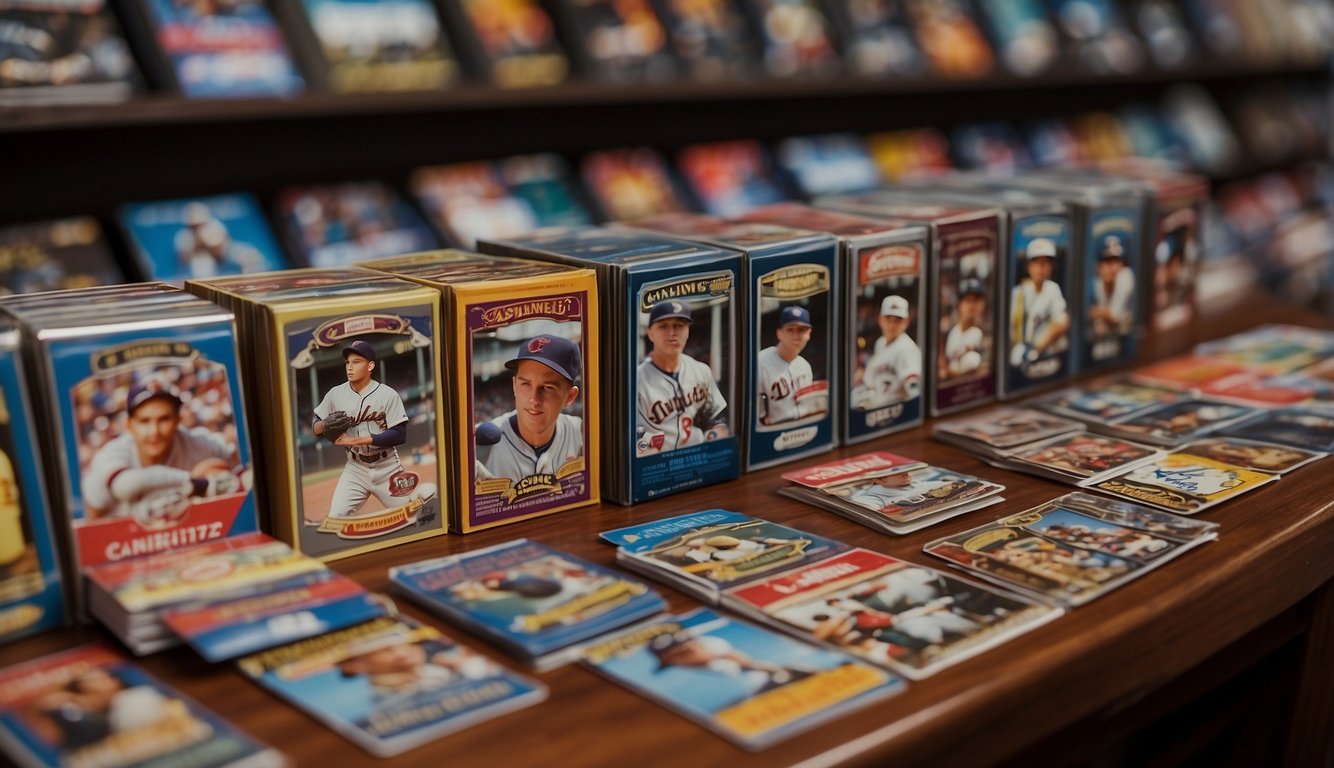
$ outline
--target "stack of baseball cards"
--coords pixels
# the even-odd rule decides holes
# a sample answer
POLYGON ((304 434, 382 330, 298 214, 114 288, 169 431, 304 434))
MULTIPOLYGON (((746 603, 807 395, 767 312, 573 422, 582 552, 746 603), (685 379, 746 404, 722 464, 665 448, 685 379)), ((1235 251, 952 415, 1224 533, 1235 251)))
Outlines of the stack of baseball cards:
POLYGON ((264 471, 260 478, 272 533, 299 552, 326 561, 446 532, 440 489, 446 488, 447 467, 438 457, 444 438, 440 390, 439 295, 430 289, 369 270, 313 268, 188 282, 189 289, 235 311, 249 353, 244 367, 247 389, 253 394, 249 420, 259 434, 264 471))
POLYGON ((1227 428, 1258 413, 1257 409, 1237 404, 1207 399, 1185 398, 1177 401, 1156 406, 1103 422, 1090 423, 1090 428, 1101 433, 1162 446, 1173 447, 1213 432, 1227 428))
POLYGON ((43 473, 38 438, 22 357, 22 337, 9 319, 0 319, 0 644, 63 624, 67 615, 60 564, 43 473))
POLYGON ((282 754, 257 741, 107 647, 94 642, 0 670, 0 750, 21 767, 38 768, 49 766, 195 766, 199 768, 280 768, 289 764, 282 754))
POLYGON ((827 644, 913 679, 921 679, 1050 622, 1064 613, 1059 607, 953 576, 940 571, 863 549, 853 549, 822 562, 729 591, 724 600, 727 607, 808 641, 827 644))
POLYGON ((993 458, 1005 455, 1011 448, 1046 438, 1082 431, 1085 427, 1081 422, 1057 416, 1035 409, 1017 406, 1008 406, 991 409, 981 413, 940 422, 933 427, 933 438, 951 444, 980 456, 993 458))
POLYGON ((459 480, 451 493, 451 528, 464 533, 597 503, 601 499, 600 368, 597 283, 592 270, 446 249, 369 262, 365 266, 420 284, 434 292, 444 314, 440 339, 453 339, 446 362, 455 379, 445 383, 445 453, 452 458, 450 473, 459 480))
POLYGON ((1076 492, 962 533, 936 540, 924 545, 924 551, 947 561, 969 573, 1009 589, 1069 606, 1082 605, 1217 537, 1219 524, 1186 518, 1133 503, 1111 500, 1076 492))
POLYGON ((709 603, 718 603, 723 590, 824 559, 848 549, 848 545, 765 520, 722 509, 691 513, 601 533, 601 538, 617 547, 616 562, 624 567, 675 587, 709 603))
POLYGON ((608 459, 603 469, 604 496, 625 505, 735 478, 739 475, 738 402, 739 376, 737 317, 743 302, 737 293, 742 277, 742 256, 738 252, 640 232, 585 228, 502 241, 481 241, 478 248, 487 253, 557 262, 596 270, 602 316, 616 319, 603 329, 606 380, 602 392, 602 444, 608 459))
POLYGON ((1133 376, 1115 375, 1090 380, 1026 401, 1025 406, 1039 408, 1060 416, 1080 420, 1091 424, 1105 422, 1182 399, 1182 395, 1175 390, 1138 382, 1133 376))
MULTIPOLYGON (((21 325, 34 409, 56 529, 64 532, 67 575, 73 585, 85 567, 183 547, 258 529, 250 450, 242 399, 233 314, 192 295, 162 284, 120 286, 7 297, 0 306, 21 325)), ((74 590, 74 605, 82 606, 82 587, 74 590)))
POLYGON ((385 617, 248 656, 237 662, 241 672, 378 758, 393 756, 469 726, 544 701, 549 690, 539 682, 516 674, 432 628, 404 619, 385 617))
POLYGON ((784 473, 783 477, 792 484, 779 489, 779 493, 836 513, 871 528, 893 535, 905 534, 962 514, 1003 501, 999 494, 1005 486, 905 457, 882 451, 854 456, 784 473))
POLYGON ((586 644, 607 633, 662 612, 668 606, 661 596, 642 582, 532 540, 519 539, 480 550, 393 567, 389 572, 390 580, 413 600, 456 624, 495 643, 537 671, 545 671, 576 660, 586 644))
POLYGON ((742 385, 745 420, 743 466, 748 471, 827 451, 837 443, 835 427, 839 401, 837 323, 825 321, 817 331, 815 322, 838 317, 838 242, 829 235, 780 225, 750 224, 691 214, 674 214, 639 220, 632 225, 743 253, 747 300, 744 312, 745 342, 740 349, 747 364, 742 385))
POLYGON ((996 398, 998 371, 998 344, 997 312, 1003 277, 1005 235, 1003 211, 994 207, 956 204, 944 205, 923 202, 912 193, 901 190, 882 190, 863 194, 826 197, 815 201, 820 207, 893 220, 903 220, 926 225, 930 231, 930 253, 926 282, 938 289, 930 293, 927 311, 927 361, 927 415, 933 417, 992 401, 996 398))
POLYGON ((925 375, 922 348, 927 330, 924 289, 929 250, 929 233, 923 225, 843 214, 795 203, 759 207, 746 215, 745 219, 830 233, 838 240, 840 252, 835 300, 841 325, 834 338, 843 340, 830 347, 838 372, 834 401, 840 442, 857 443, 921 424, 924 412, 922 404, 925 375))
POLYGON ((906 688, 902 678, 868 664, 842 650, 816 647, 704 608, 686 614, 673 616, 605 640, 589 649, 584 661, 589 667, 632 690, 688 718, 747 750, 760 750, 831 720, 902 692, 906 688))
POLYGON ((360 585, 262 533, 255 532, 208 542, 184 549, 95 566, 87 570, 90 613, 139 656, 186 642, 211 663, 362 622, 388 613, 386 601, 373 598, 360 585))
POLYGON ((1069 483, 1080 484, 1097 482, 1128 467, 1159 455, 1159 449, 1127 440, 1081 431, 1022 445, 1002 458, 987 459, 992 464, 1069 483))

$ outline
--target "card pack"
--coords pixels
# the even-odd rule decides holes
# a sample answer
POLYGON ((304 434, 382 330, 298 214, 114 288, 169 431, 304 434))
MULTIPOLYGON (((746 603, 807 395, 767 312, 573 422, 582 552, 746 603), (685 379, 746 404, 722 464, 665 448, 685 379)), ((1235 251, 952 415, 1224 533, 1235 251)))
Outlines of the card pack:
POLYGON ((682 178, 707 213, 722 216, 736 216, 753 207, 775 203, 787 198, 765 145, 753 140, 738 140, 686 146, 677 154, 677 162, 682 178))
POLYGON ((393 756, 469 726, 545 700, 548 690, 542 683, 515 674, 430 627, 406 620, 386 617, 245 657, 237 663, 242 673, 378 758, 393 756))
POLYGON ((922 422, 926 359, 922 351, 927 332, 924 289, 929 250, 928 230, 924 226, 839 213, 794 203, 758 207, 743 218, 830 233, 838 239, 840 284, 837 289, 842 325, 837 335, 844 343, 835 345, 840 385, 836 393, 838 440, 844 443, 859 442, 906 429, 922 422))
POLYGON ((565 27, 566 39, 573 43, 572 52, 583 74, 590 79, 615 83, 662 82, 675 78, 681 66, 671 47, 666 31, 650 0, 561 0, 551 5, 558 21, 565 27))
POLYGON ((740 426, 747 416, 738 416, 740 362, 737 358, 738 320, 743 304, 739 294, 743 267, 741 253, 642 232, 587 228, 500 241, 481 241, 478 248, 486 253, 549 261, 596 270, 602 317, 615 319, 600 330, 605 340, 601 397, 602 444, 607 460, 602 470, 605 498, 625 504, 737 478, 740 465, 740 426))
POLYGON ((997 392, 999 341, 997 310, 1001 291, 1005 233, 1003 212, 998 208, 973 205, 943 205, 921 202, 913 193, 900 190, 884 190, 857 195, 826 197, 816 201, 820 207, 926 225, 932 234, 926 282, 939 290, 930 292, 927 310, 927 359, 935 359, 929 367, 926 389, 927 416, 937 416, 994 400, 997 392))
POLYGON ((368 181, 286 188, 278 195, 277 212, 286 241, 301 265, 317 267, 338 267, 369 259, 425 250, 439 246, 437 238, 417 211, 391 187, 378 181, 368 181))
POLYGON ((1076 607, 1140 576, 1195 547, 1217 538, 1218 524, 1185 518, 1129 502, 1109 500, 1078 491, 985 525, 925 544, 924 551, 987 581, 1046 600, 1076 607))
POLYGON ((547 12, 537 0, 514 0, 501 4, 486 0, 448 0, 441 5, 449 30, 456 31, 461 55, 466 57, 481 78, 500 88, 514 88, 552 85, 566 80, 571 64, 555 32, 555 26, 547 12))
MULTIPOLYGON (((235 325, 232 313, 180 290, 159 284, 28 295, 0 301, 0 307, 20 324, 34 410, 56 530, 63 532, 66 574, 74 585, 83 568, 257 530, 252 458, 243 405, 235 325)), ((74 589, 74 603, 82 614, 82 588, 74 589)))
POLYGON ((1062 52, 1059 38, 1041 0, 980 0, 977 5, 982 20, 989 32, 997 57, 1008 71, 1020 77, 1031 77, 1047 71, 1059 62, 1062 52))
POLYGON ((0 13, 8 27, 6 49, 0 53, 0 67, 6 74, 0 76, 0 106, 112 103, 124 101, 143 86, 141 77, 111 6, 106 0, 98 0, 72 5, 64 0, 27 0, 7 5, 0 13), (66 62, 83 62, 85 66, 68 66, 66 62))
POLYGON ((273 535, 303 554, 326 561, 444 533, 449 469, 439 456, 445 443, 442 403, 439 295, 429 289, 367 269, 309 269, 189 281, 188 289, 234 311, 249 353, 242 367, 252 399, 249 421, 258 431, 263 471, 258 478, 273 535))
POLYGON ((813 646, 704 608, 686 614, 669 617, 608 639, 590 647, 584 661, 590 668, 749 750, 758 750, 830 720, 901 692, 905 686, 900 677, 861 661, 843 651, 813 646))
POLYGON ((453 339, 445 358, 454 380, 444 384, 446 405, 443 415, 447 437, 442 454, 453 457, 449 473, 457 479, 457 490, 451 493, 450 525, 465 533, 597 503, 601 499, 602 382, 597 285, 593 271, 534 261, 445 250, 368 262, 364 266, 419 283, 435 291, 445 317, 440 339, 453 339))
POLYGON ((0 748, 20 766, 163 765, 189 765, 201 768, 279 768, 289 763, 281 754, 255 740, 104 645, 87 644, 0 670, 0 748))
POLYGON ((995 55, 975 17, 971 6, 961 0, 907 0, 904 5, 918 40, 934 74, 947 78, 975 78, 989 74, 995 69, 995 55))
POLYGON ((0 227, 0 292, 18 294, 84 288, 125 282, 124 273, 116 261, 95 218, 86 216, 68 218, 0 227))
POLYGON ((281 269, 291 266, 278 244, 256 200, 247 192, 203 198, 128 204, 119 209, 119 220, 139 269, 146 278, 180 285, 184 280, 281 269))
POLYGON ((910 77, 925 74, 927 63, 903 4, 886 2, 861 3, 845 0, 826 4, 830 19, 837 31, 845 67, 850 74, 868 77, 910 77))
POLYGON ((673 43, 675 51, 690 79, 705 82, 755 75, 759 67, 759 47, 739 7, 729 0, 701 0, 690 2, 663 0, 654 4, 673 43))
POLYGON ((761 58, 765 74, 775 78, 798 77, 830 77, 839 74, 842 67, 829 22, 820 4, 811 0, 740 0, 739 5, 751 20, 752 28, 760 32, 761 58))
POLYGON ((779 142, 775 157, 788 179, 788 186, 798 191, 802 198, 808 199, 823 195, 856 193, 875 188, 880 181, 877 165, 871 156, 864 140, 856 134, 841 133, 790 137, 779 142))
POLYGON ((66 623, 67 613, 57 542, 58 534, 53 529, 34 418, 22 356, 24 340, 12 322, 0 319, 0 644, 66 623))
POLYGON ((580 165, 580 175, 604 221, 632 220, 645 216, 687 211, 691 208, 668 163, 656 150, 648 147, 636 147, 604 150, 590 153, 584 157, 580 165))
POLYGON ((476 551, 391 567, 389 579, 412 599, 448 620, 495 642, 540 672, 575 660, 582 652, 582 647, 599 636, 664 611, 666 603, 659 594, 637 580, 628 579, 611 570, 528 539, 518 539, 476 551))

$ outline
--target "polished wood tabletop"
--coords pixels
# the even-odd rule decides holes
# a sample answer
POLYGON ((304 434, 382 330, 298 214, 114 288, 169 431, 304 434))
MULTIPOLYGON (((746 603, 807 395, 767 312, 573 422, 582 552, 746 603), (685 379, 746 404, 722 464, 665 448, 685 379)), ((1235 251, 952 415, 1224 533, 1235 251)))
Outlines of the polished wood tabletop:
MULTIPOLYGON (((247 680, 229 664, 209 665, 182 647, 141 659, 146 667, 254 736, 279 748, 298 766, 665 766, 673 768, 768 766, 991 764, 1028 747, 1089 716, 1151 701, 1161 686, 1210 656, 1263 628, 1307 638, 1309 650, 1293 722, 1287 762, 1300 765, 1328 751, 1334 695, 1334 633, 1329 585, 1334 576, 1334 461, 1326 459, 1199 515, 1221 525, 1219 538, 1017 639, 908 686, 903 694, 830 722, 753 754, 577 664, 535 676, 550 687, 549 700, 430 743, 391 759, 377 759, 247 680), (1297 606, 1311 607, 1291 620, 1297 606)), ((999 470, 929 437, 930 424, 905 433, 841 449, 806 464, 880 448, 1006 484, 1004 502, 904 536, 888 536, 776 494, 785 466, 748 474, 736 481, 628 507, 604 504, 464 536, 452 535, 408 544, 333 563, 334 568, 373 590, 389 591, 388 567, 526 536, 606 565, 613 562, 614 549, 598 540, 598 532, 701 509, 722 508, 762 517, 912 561, 948 568, 920 551, 924 543, 1036 505, 1073 489, 1055 482, 999 470)), ((1253 298, 1213 309, 1189 327, 1150 339, 1142 359, 1160 358, 1187 349, 1190 343, 1278 320, 1334 328, 1334 319, 1294 311, 1277 301, 1253 298)), ((54 631, 0 648, 0 664, 10 664, 92 639, 110 638, 96 626, 54 631)), ((433 625, 514 668, 519 665, 482 641, 399 598, 403 612, 433 625)), ((696 601, 666 586, 657 586, 678 613, 699 606, 696 601)))

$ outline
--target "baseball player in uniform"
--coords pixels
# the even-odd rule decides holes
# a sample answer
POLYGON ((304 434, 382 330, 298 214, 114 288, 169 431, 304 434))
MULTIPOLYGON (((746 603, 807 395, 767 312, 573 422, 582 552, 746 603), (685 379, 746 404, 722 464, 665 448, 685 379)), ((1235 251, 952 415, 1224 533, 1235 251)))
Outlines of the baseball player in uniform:
POLYGON ((729 430, 723 415, 727 405, 709 367, 683 352, 692 326, 691 308, 678 300, 665 300, 652 306, 647 334, 652 346, 650 353, 637 367, 636 455, 674 450, 728 436, 729 430))
POLYGON ((758 422, 763 425, 771 425, 795 420, 807 415, 797 400, 797 394, 812 384, 814 379, 810 364, 800 354, 810 341, 812 328, 809 311, 802 307, 793 305, 781 309, 777 334, 778 343, 761 351, 757 357, 758 422))
POLYGON ((961 282, 957 309, 958 321, 947 334, 945 346, 945 374, 950 377, 966 375, 982 370, 985 360, 985 335, 981 324, 986 308, 986 294, 984 285, 980 280, 969 278, 961 282))
POLYGON ((236 492, 242 487, 235 469, 238 463, 236 451, 222 438, 199 427, 187 429, 180 426, 181 398, 170 385, 151 379, 136 384, 130 389, 126 403, 126 431, 108 442, 94 455, 82 477, 81 488, 89 517, 132 517, 144 524, 176 519, 188 509, 191 497, 207 497, 236 492))
POLYGON ((1134 313, 1135 281, 1133 271, 1125 265, 1124 250, 1120 237, 1109 235, 1104 240, 1099 256, 1096 275, 1093 280, 1094 304, 1089 311, 1095 337, 1123 335, 1129 333, 1134 313))
POLYGON ((872 355, 867 361, 862 378, 863 408, 872 408, 910 400, 918 396, 921 390, 922 368, 922 356, 919 348, 907 333, 910 311, 908 302, 903 296, 891 295, 883 299, 878 320, 882 335, 875 342, 872 355))
POLYGON ((575 402, 581 392, 576 385, 582 362, 578 344, 566 338, 550 334, 541 334, 521 344, 516 356, 504 364, 515 373, 512 382, 516 408, 490 421, 500 434, 498 442, 491 446, 487 455, 475 465, 476 479, 505 478, 516 480, 538 474, 554 474, 564 465, 583 456, 583 418, 562 413, 563 409, 575 402))
POLYGON ((1070 323, 1066 301, 1059 286, 1051 279, 1057 253, 1056 245, 1048 238, 1036 238, 1028 244, 1025 253, 1025 266, 1028 277, 1012 289, 1011 310, 1011 330, 1013 343, 1010 354, 1010 364, 1016 367, 1063 351, 1067 345, 1067 333, 1070 323))
MULTIPOLYGON (((406 443, 408 419, 401 397, 393 388, 371 377, 377 365, 377 354, 373 346, 365 340, 354 340, 342 349, 347 381, 332 388, 314 410, 315 420, 313 428, 315 435, 329 437, 347 452, 347 460, 333 495, 327 515, 332 518, 348 518, 356 514, 369 495, 374 495, 387 509, 403 505, 408 500, 395 481, 411 474, 404 471, 396 446, 406 443), (335 437, 327 428, 326 422, 335 411, 351 416, 351 426, 335 437)), ((433 486, 425 484, 411 495, 426 497, 433 486)), ((307 518, 308 525, 318 523, 307 518)))

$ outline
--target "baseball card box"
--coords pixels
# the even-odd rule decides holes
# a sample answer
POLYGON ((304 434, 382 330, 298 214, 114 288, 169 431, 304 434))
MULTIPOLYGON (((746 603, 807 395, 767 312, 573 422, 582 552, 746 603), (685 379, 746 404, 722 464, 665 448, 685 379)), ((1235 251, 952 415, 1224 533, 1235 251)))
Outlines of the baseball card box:
POLYGON ((0 750, 22 768, 53 768, 57 766, 196 766, 200 768, 281 768, 289 763, 280 753, 257 741, 104 645, 87 644, 0 670, 0 750))
MULTIPOLYGON (((126 285, 91 314, 76 292, 61 292, 58 303, 44 305, 35 299, 0 305, 22 326, 42 442, 52 506, 68 552, 67 576, 75 576, 88 566, 146 555, 256 530, 258 522, 252 483, 252 462, 244 412, 233 314, 175 288, 158 294, 157 304, 123 299, 139 292, 126 285)), ((75 606, 82 606, 82 588, 75 590, 75 606)))
POLYGON ((0 320, 0 643, 62 625, 67 617, 60 564, 43 477, 37 431, 22 359, 22 338, 18 329, 8 320, 0 320))
POLYGON ((242 673, 378 758, 396 755, 467 727, 543 701, 549 692, 542 683, 518 675, 428 626, 406 620, 386 617, 245 657, 237 663, 242 673))
POLYGON ((146 279, 165 281, 179 286, 187 279, 201 279, 225 275, 282 269, 292 266, 279 246, 257 201, 246 192, 201 198, 126 204, 117 215, 139 270, 146 279))
POLYGON ((0 227, 0 290, 7 294, 18 294, 84 288, 125 282, 124 273, 116 261, 95 218, 88 215, 0 227))
POLYGON ((557 262, 596 270, 602 315, 613 320, 601 330, 605 340, 602 365, 610 383, 601 392, 602 443, 608 457, 603 476, 603 496, 626 505, 739 477, 740 457, 737 410, 740 363, 736 358, 743 261, 736 251, 646 233, 625 230, 581 228, 504 241, 481 241, 482 252, 557 262))
POLYGON ((936 289, 929 294, 926 312, 928 357, 936 362, 927 368, 926 413, 933 417, 993 401, 997 395, 999 340, 997 309, 1004 281, 1005 218, 1002 210, 991 205, 933 203, 910 191, 884 189, 860 194, 831 196, 816 200, 817 207, 892 220, 902 220, 927 226, 930 231, 930 248, 925 280, 936 289))
POLYGON ((448 488, 449 468, 439 457, 445 438, 442 410, 439 294, 431 289, 368 269, 310 269, 189 282, 190 289, 235 307, 250 354, 245 363, 257 402, 250 418, 263 442, 265 502, 274 536, 304 554, 327 561, 445 533, 442 489, 448 488))
POLYGON ((902 692, 906 686, 900 677, 837 649, 817 647, 708 609, 703 608, 632 629, 591 647, 584 660, 589 667, 624 686, 684 716, 745 749, 757 751, 843 715, 902 692))
POLYGON ((601 635, 662 612, 668 606, 659 594, 643 583, 529 539, 519 539, 480 550, 393 567, 389 572, 390 581, 415 601, 448 620, 494 642, 538 671, 545 671, 576 660, 582 652, 581 647, 601 635))
POLYGON ((638 227, 743 253, 748 297, 744 310, 745 345, 741 355, 749 363, 743 379, 745 426, 743 433, 743 465, 747 471, 828 450, 836 444, 835 426, 838 409, 838 323, 827 323, 816 333, 813 319, 837 317, 838 242, 826 234, 784 226, 733 221, 695 214, 669 214, 631 222, 638 227))
POLYGON ((442 250, 368 262, 366 266, 428 287, 443 306, 445 328, 440 338, 454 340, 446 364, 454 373, 443 414, 447 425, 447 455, 453 457, 452 474, 457 477, 450 522, 454 530, 465 533, 599 503, 602 466, 600 426, 602 388, 597 285, 594 271, 537 261, 485 255, 456 250, 442 250))
POLYGON ((922 345, 926 334, 924 280, 930 246, 928 228, 919 224, 871 218, 811 207, 800 203, 785 203, 757 208, 742 218, 830 233, 838 240, 840 252, 835 296, 841 325, 836 331, 835 358, 838 384, 835 400, 839 443, 856 443, 903 430, 923 422, 922 396, 925 378, 922 345))

